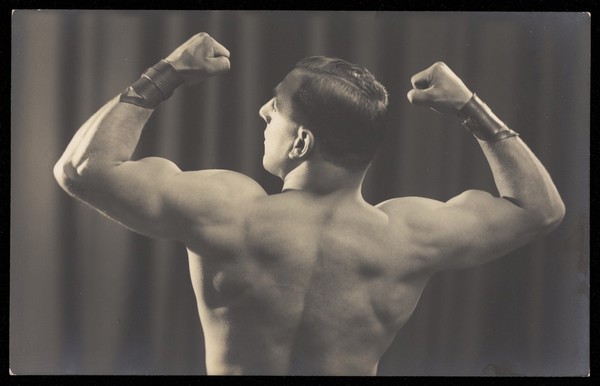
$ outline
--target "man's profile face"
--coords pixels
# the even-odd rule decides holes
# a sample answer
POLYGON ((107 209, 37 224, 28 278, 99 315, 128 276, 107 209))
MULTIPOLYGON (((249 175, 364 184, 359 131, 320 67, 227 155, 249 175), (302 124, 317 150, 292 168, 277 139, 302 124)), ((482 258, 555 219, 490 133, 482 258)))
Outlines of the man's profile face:
POLYGON ((292 149, 293 144, 299 125, 292 120, 292 97, 299 86, 301 78, 301 74, 300 70, 294 69, 274 88, 274 97, 261 107, 259 114, 265 121, 267 125, 264 132, 264 149, 263 164, 264 168, 272 174, 282 178, 291 170, 290 160, 288 155, 292 149))

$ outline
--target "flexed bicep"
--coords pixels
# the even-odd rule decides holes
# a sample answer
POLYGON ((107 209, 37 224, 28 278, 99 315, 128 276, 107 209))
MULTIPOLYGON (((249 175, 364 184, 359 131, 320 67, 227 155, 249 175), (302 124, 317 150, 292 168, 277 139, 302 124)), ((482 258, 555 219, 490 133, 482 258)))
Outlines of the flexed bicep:
POLYGON ((245 202, 266 194, 258 184, 251 179, 238 173, 222 170, 207 170, 183 172, 172 162, 159 157, 150 157, 135 161, 128 161, 112 167, 103 168, 89 183, 79 183, 75 196, 115 221, 132 230, 150 237, 185 241, 193 231, 197 231, 201 227, 231 219, 244 207, 245 202))
POLYGON ((466 268, 477 266, 498 258, 530 242, 540 235, 539 219, 532 212, 522 208, 507 199, 496 197, 486 192, 478 190, 469 190, 445 202, 417 197, 392 199, 377 206, 391 217, 391 223, 402 223, 402 231, 407 234, 412 246, 420 252, 422 269, 432 272, 449 269, 466 268))
POLYGON ((93 178, 79 177, 72 185, 68 191, 73 195, 106 216, 126 227, 144 235, 160 238, 171 238, 168 230, 173 228, 173 222, 176 216, 172 216, 165 211, 165 197, 169 182, 182 171, 173 163, 165 159, 153 157, 142 159, 138 161, 129 161, 108 167, 100 168, 94 173, 93 178))
POLYGON ((486 192, 477 190, 468 190, 430 212, 430 224, 431 230, 429 244, 432 248, 431 267, 436 270, 474 267, 496 259, 532 241, 540 235, 539 219, 530 212, 516 205, 508 199, 494 196, 486 192))

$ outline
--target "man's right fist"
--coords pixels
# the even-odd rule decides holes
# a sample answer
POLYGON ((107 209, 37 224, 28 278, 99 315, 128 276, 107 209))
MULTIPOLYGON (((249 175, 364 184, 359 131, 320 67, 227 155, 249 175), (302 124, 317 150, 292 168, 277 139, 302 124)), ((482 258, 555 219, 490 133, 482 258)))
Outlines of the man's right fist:
POLYGON ((456 114, 469 100, 473 94, 465 85, 459 77, 443 62, 437 62, 430 67, 416 74, 411 78, 411 82, 414 88, 408 92, 407 97, 411 103, 432 108, 440 112, 448 114, 456 114))
POLYGON ((185 42, 169 55, 165 60, 171 64, 184 79, 185 84, 190 85, 200 82, 212 76, 228 71, 230 68, 230 64, 229 60, 230 52, 223 46, 206 33, 198 33, 185 42))

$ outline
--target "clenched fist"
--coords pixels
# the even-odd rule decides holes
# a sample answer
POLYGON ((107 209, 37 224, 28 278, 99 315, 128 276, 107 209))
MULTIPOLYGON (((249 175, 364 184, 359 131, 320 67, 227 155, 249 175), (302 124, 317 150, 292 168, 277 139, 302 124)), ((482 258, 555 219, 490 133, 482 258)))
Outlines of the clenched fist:
POLYGON ((230 53, 226 48, 206 33, 198 33, 185 42, 169 55, 165 60, 171 64, 184 79, 185 84, 190 85, 200 82, 209 77, 228 71, 230 67, 229 57, 230 53))
POLYGON ((472 97, 473 93, 469 90, 458 76, 443 62, 437 62, 430 67, 416 74, 411 78, 411 82, 414 88, 408 92, 407 97, 411 103, 432 108, 437 111, 448 114, 456 114, 466 103, 472 97))

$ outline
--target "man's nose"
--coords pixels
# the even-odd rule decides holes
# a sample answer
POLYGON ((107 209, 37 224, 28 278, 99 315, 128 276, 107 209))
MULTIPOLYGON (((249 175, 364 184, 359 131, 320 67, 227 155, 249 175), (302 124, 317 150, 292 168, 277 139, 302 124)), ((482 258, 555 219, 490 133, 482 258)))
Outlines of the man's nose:
POLYGON ((267 101, 259 110, 259 114, 262 119, 267 120, 267 110, 268 102, 267 101))

